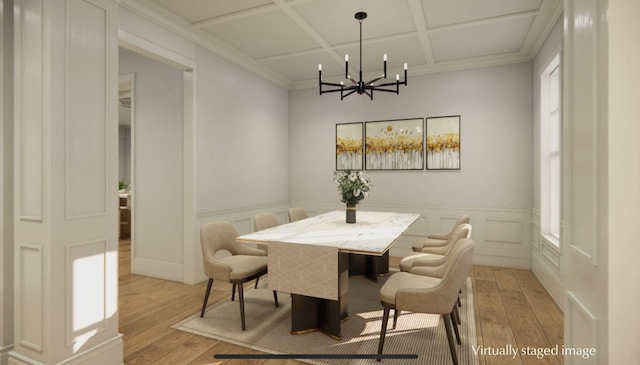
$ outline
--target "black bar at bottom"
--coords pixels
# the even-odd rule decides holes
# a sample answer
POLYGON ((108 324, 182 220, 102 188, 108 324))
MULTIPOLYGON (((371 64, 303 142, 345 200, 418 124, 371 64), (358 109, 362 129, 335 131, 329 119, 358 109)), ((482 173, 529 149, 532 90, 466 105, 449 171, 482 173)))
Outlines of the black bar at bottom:
POLYGON ((216 359, 290 359, 418 359, 418 354, 214 354, 213 358, 216 359))

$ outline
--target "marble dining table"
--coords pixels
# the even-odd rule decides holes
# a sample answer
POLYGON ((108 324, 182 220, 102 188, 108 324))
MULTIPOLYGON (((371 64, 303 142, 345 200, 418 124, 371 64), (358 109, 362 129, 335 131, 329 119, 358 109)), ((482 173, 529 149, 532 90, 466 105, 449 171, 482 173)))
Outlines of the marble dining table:
POLYGON ((341 323, 348 319, 348 277, 349 254, 361 254, 381 257, 421 215, 411 213, 377 212, 358 210, 356 224, 345 223, 345 211, 334 211, 240 236, 236 238, 238 242, 268 244, 268 285, 269 289, 292 294, 292 321, 291 334, 298 334, 319 330, 337 339, 342 339, 341 323))

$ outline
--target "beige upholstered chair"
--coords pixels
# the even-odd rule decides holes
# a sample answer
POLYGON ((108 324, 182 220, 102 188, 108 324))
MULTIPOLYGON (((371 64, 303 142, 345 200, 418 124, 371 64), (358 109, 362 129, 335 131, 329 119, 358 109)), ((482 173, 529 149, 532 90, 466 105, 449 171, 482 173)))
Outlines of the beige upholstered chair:
MULTIPOLYGON (((238 288, 241 319, 242 330, 245 330, 244 291, 243 284, 267 273, 267 257, 264 251, 243 245, 235 240, 238 234, 233 225, 227 222, 211 222, 202 226, 200 234, 205 274, 209 278, 200 317, 204 316, 213 280, 219 280, 233 284, 233 289, 238 288), (217 258, 215 254, 223 250, 228 252, 232 255, 222 258, 217 258)), ((277 293, 273 291, 275 306, 278 307, 277 293)))
POLYGON ((288 211, 289 221, 292 222, 308 218, 308 214, 307 213, 303 208, 299 207, 290 207, 288 211))
MULTIPOLYGON (((254 231, 259 231, 281 225, 276 215, 272 213, 258 213, 254 218, 254 231)), ((257 248, 264 250, 266 253, 268 249, 266 244, 259 244, 257 248)))
MULTIPOLYGON (((456 325, 451 325, 453 321, 452 316, 458 297, 458 293, 468 276, 470 270, 474 247, 473 241, 468 238, 463 238, 460 243, 455 245, 455 249, 451 253, 450 259, 442 268, 442 277, 425 276, 415 273, 401 272, 393 274, 382 287, 380 291, 380 296, 383 306, 383 317, 379 343, 378 354, 382 355, 390 310, 394 309, 394 328, 399 312, 403 310, 414 312, 436 314, 442 315, 453 363, 458 365, 456 349, 453 338, 452 327, 455 330, 458 344, 460 343, 459 333, 456 325)), ((423 268, 415 268, 411 270, 419 271, 423 268)), ((401 336, 395 336, 399 341, 401 336)))
POLYGON ((424 250, 425 248, 436 247, 446 245, 448 240, 458 227, 462 224, 469 224, 470 220, 469 216, 465 214, 465 215, 460 216, 454 224, 451 231, 447 233, 431 234, 424 238, 419 239, 415 241, 412 246, 414 252, 425 252, 424 250))
POLYGON ((436 260, 440 260, 448 255, 455 243, 462 238, 469 238, 471 234, 472 228, 470 224, 460 224, 454 231, 447 240, 445 245, 436 247, 425 248, 423 252, 408 256, 402 259, 399 265, 401 271, 409 272, 413 266, 420 265, 421 262, 427 262, 436 260))

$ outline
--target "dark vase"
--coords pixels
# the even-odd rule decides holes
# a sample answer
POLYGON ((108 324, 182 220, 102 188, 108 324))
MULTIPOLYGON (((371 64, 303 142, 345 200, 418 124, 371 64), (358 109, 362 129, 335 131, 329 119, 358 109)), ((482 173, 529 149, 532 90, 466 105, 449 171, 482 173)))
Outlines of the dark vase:
POLYGON ((346 223, 356 223, 356 210, 355 206, 353 207, 347 206, 346 209, 346 223))

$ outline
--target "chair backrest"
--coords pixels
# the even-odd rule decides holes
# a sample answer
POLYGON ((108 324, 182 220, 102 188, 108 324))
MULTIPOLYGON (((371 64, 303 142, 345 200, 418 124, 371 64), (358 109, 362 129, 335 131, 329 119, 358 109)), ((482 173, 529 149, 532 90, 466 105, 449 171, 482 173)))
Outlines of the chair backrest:
POLYGON ((446 244, 442 247, 430 248, 429 253, 433 253, 448 256, 456 242, 462 238, 470 238, 472 229, 472 226, 469 224, 464 223, 457 226, 447 240, 446 244))
POLYGON ((307 213, 303 208, 299 207, 290 207, 288 211, 289 221, 292 222, 308 218, 308 214, 307 213))
MULTIPOLYGON (((438 285, 429 289, 399 289, 396 295, 396 308, 399 310, 406 310, 416 312, 440 314, 449 314, 452 310, 458 298, 458 292, 463 285, 469 274, 471 266, 475 244, 470 238, 462 238, 455 246, 455 250, 452 251, 450 258, 451 264, 448 266, 444 276, 438 285)), ((420 276, 416 275, 418 281, 420 276)))
POLYGON ((447 239, 454 233, 457 228, 463 224, 469 224, 470 222, 470 216, 465 214, 461 216, 460 216, 454 224, 451 231, 450 231, 448 236, 447 239))
POLYGON ((238 235, 238 233, 234 226, 229 222, 211 222, 203 225, 200 232, 203 258, 211 260, 215 260, 215 253, 221 250, 227 250, 233 255, 242 254, 245 250, 245 246, 235 240, 238 235))
POLYGON ((254 218, 254 231, 258 231, 274 227, 280 225, 280 223, 276 215, 272 213, 258 213, 254 218))

